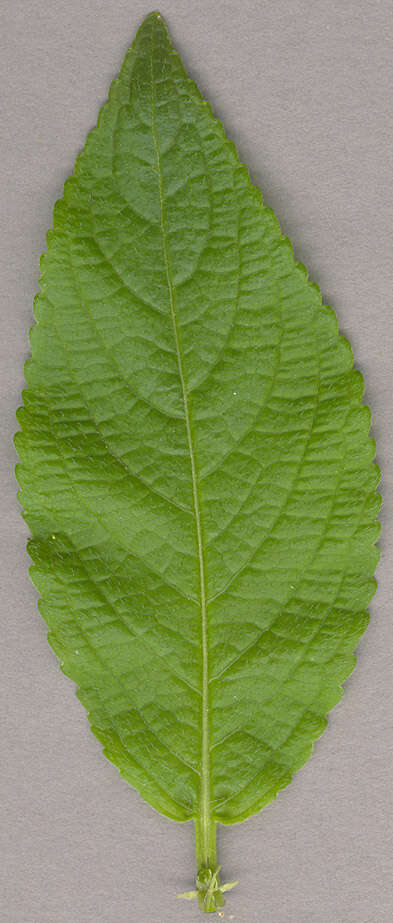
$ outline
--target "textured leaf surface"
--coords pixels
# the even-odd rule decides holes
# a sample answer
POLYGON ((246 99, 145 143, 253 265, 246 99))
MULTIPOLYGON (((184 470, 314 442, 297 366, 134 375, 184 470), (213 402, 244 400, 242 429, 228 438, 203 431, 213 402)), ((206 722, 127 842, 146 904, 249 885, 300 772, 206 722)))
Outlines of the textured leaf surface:
POLYGON ((208 816, 226 824, 241 821, 270 801, 307 759, 354 664, 353 650, 367 623, 366 609, 374 587, 378 471, 373 463, 374 443, 368 438, 370 413, 361 402, 363 386, 347 341, 339 337, 334 311, 322 305, 318 288, 308 282, 304 267, 294 262, 291 247, 207 105, 186 75, 161 19, 154 13, 143 24, 106 104, 56 208, 37 299, 19 435, 21 501, 33 536, 29 548, 50 642, 88 711, 92 729, 124 776, 156 809, 178 820, 208 816))

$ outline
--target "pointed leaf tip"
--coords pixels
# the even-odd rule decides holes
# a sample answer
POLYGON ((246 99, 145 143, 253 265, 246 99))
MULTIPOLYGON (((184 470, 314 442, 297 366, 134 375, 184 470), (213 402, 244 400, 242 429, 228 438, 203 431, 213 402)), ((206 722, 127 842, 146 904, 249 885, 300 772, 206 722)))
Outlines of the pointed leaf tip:
POLYGON ((155 32, 159 31, 163 33, 169 38, 169 32, 164 19, 159 11, 157 10, 148 14, 142 21, 137 31, 134 43, 143 38, 145 34, 147 34, 154 28, 155 32))
POLYGON ((149 23, 157 22, 162 24, 165 28, 165 22, 161 14, 158 10, 153 11, 144 18, 141 24, 141 27, 149 23))

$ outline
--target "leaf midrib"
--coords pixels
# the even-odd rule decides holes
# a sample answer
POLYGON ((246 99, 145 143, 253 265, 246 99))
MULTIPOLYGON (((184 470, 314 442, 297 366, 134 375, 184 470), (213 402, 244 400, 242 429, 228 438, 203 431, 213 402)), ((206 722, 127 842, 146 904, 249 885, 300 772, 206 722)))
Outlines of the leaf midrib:
POLYGON ((151 56, 150 62, 151 66, 152 133, 157 167, 160 203, 160 222, 165 270, 169 296, 171 316, 184 409, 187 439, 190 461, 199 568, 201 628, 201 654, 202 658, 201 709, 200 816, 201 839, 205 846, 206 855, 208 850, 210 814, 210 743, 209 720, 209 669, 206 577, 200 506, 199 486, 188 396, 181 344, 181 338, 177 320, 175 294, 175 289, 171 273, 166 216, 162 170, 155 118, 155 85, 153 65, 154 47, 154 29, 152 29, 151 56))

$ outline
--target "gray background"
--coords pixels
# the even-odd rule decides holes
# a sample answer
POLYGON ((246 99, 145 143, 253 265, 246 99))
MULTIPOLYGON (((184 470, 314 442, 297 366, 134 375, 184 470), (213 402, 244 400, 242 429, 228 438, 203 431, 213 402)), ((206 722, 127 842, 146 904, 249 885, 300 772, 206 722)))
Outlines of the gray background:
MULTIPOLYGON (((245 923, 383 923, 392 919, 392 647, 392 422, 392 370, 391 177, 389 166, 393 124, 389 120, 391 3, 384 0, 308 0, 227 0, 162 0, 160 7, 186 65, 223 122, 294 245, 296 257, 305 262, 354 347, 356 364, 363 370, 383 474, 382 555, 370 628, 360 645, 357 668, 310 762, 276 801, 260 815, 236 827, 220 829, 220 855, 227 879, 241 879, 225 907, 225 919, 245 923)), ((193 886, 194 859, 191 825, 178 825, 158 815, 133 792, 103 758, 70 682, 64 678, 49 647, 27 571, 26 532, 15 497, 13 435, 20 394, 40 258, 53 207, 139 23, 151 8, 142 0, 3 0, 1 34, 2 153, 0 170, 2 244, 1 379, 1 495, 2 635, 0 679, 4 688, 2 861, 4 923, 160 923, 199 920, 196 904, 176 901, 176 893, 193 886)))

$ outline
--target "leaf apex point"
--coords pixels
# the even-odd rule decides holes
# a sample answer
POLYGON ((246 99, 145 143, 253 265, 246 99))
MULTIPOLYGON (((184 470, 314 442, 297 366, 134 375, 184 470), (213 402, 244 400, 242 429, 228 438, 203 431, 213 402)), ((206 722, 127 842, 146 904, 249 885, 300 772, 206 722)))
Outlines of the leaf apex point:
POLYGON ((142 22, 142 26, 150 21, 158 21, 164 23, 164 19, 159 10, 155 9, 157 10, 154 10, 146 16, 142 22))

